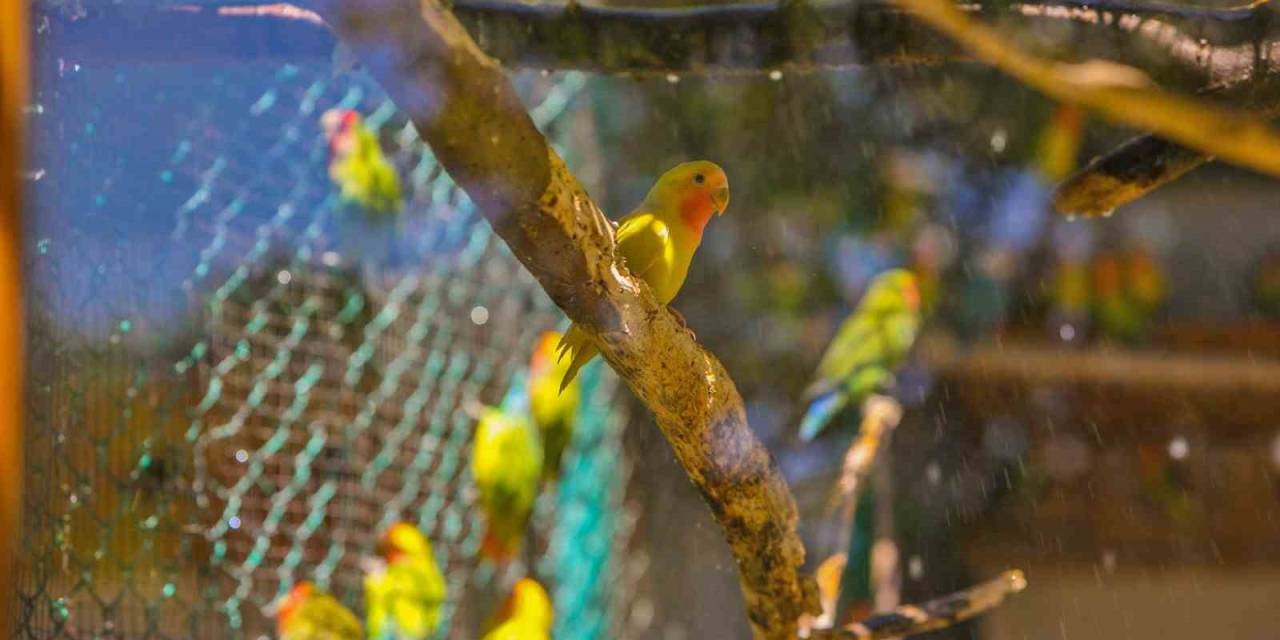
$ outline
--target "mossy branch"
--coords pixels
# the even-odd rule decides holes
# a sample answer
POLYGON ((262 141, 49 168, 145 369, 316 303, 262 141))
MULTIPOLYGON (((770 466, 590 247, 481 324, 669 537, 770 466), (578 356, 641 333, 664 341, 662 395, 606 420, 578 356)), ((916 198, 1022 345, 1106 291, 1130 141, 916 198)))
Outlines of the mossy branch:
POLYGON ((654 414, 673 451, 719 521, 735 557, 751 623, 757 638, 794 638, 798 616, 816 609, 815 590, 799 570, 806 552, 796 532, 797 508, 785 480, 746 422, 742 399, 723 366, 693 340, 644 283, 632 276, 618 259, 611 224, 535 127, 499 64, 482 51, 455 17, 435 0, 332 0, 321 5, 322 16, 368 66, 432 148, 439 162, 468 194, 499 235, 567 315, 597 337, 603 356, 654 414))

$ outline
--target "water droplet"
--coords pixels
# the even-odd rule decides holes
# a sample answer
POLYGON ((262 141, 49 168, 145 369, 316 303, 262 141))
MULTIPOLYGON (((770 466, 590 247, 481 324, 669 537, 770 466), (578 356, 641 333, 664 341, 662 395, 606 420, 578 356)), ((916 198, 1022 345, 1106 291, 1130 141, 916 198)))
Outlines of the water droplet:
POLYGON ((1063 324, 1059 329, 1059 336, 1062 341, 1069 342, 1075 338, 1076 334, 1075 328, 1069 324, 1063 324))
POLYGON ((671 84, 676 84, 680 81, 680 77, 674 73, 668 73, 665 77, 667 82, 671 84))
POLYGON ((930 484, 937 485, 941 483, 942 477, 942 471, 937 462, 930 462, 926 468, 926 476, 930 484))
POLYGON ((161 181, 167 183, 171 183, 174 178, 174 173, 170 170, 166 170, 161 172, 160 177, 161 181))
POLYGON ((37 243, 37 250, 39 254, 44 255, 48 253, 50 248, 51 243, 50 239, 44 238, 46 239, 40 239, 37 243))
POLYGON ((1003 128, 995 130, 990 139, 990 146, 995 153, 1001 153, 1005 150, 1007 143, 1007 133, 1003 128))
POLYGON ((924 563, 922 558, 917 555, 912 555, 908 561, 908 574, 911 579, 918 580, 924 575, 924 563))
POLYGON ((43 169, 36 169, 34 170, 23 172, 23 178, 33 182, 38 181, 44 177, 47 172, 43 169))
POLYGON ((176 593, 176 585, 173 583, 167 583, 163 586, 162 591, 164 597, 169 598, 173 597, 176 593))
POLYGON ((121 332, 127 333, 131 331, 132 325, 131 321, 127 320, 122 320, 119 324, 119 328, 121 332))
POLYGON ((337 252, 331 251, 327 251, 322 254, 322 261, 326 266, 333 267, 337 266, 340 262, 340 256, 337 252))
POLYGON ((470 318, 473 323, 480 326, 485 325, 489 319, 489 311, 486 307, 478 305, 471 310, 470 314, 470 318))
POLYGON ((1073 222, 1077 219, 1078 215, 1074 213, 1070 213, 1066 214, 1065 219, 1069 222, 1073 222))
POLYGON ((1110 210, 1103 211, 1100 215, 1105 218, 1109 218, 1110 217, 1115 213, 1115 209, 1108 209, 1110 210))
POLYGON ((282 285, 286 285, 290 283, 292 279, 292 276, 290 272, 286 270, 282 270, 277 273, 277 281, 282 285))
POLYGON ((1175 460, 1184 460, 1189 455, 1190 449, 1188 440, 1182 436, 1176 436, 1168 443, 1168 453, 1171 458, 1175 460))
POLYGON ((99 194, 95 196, 94 201, 96 206, 101 207, 105 205, 106 201, 105 195, 99 194))
POLYGON ((241 449, 235 452, 235 458, 238 462, 243 463, 247 462, 248 458, 248 454, 246 450, 241 449))
POLYGON ((143 528, 150 530, 150 529, 154 529, 158 526, 159 520, 154 514, 145 519, 142 524, 143 528))
POLYGON ((776 82, 781 80, 783 77, 783 71, 775 69, 769 72, 769 79, 776 82))
POLYGON ((229 519, 228 524, 229 528, 236 530, 240 529, 241 523, 241 518, 233 516, 229 519))

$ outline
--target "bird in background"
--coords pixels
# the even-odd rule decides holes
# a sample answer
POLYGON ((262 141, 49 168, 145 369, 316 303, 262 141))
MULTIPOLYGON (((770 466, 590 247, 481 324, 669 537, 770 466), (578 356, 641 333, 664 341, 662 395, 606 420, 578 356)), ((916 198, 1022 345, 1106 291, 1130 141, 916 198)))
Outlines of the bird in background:
POLYGON ((366 626, 370 640, 422 640, 432 637, 440 622, 440 610, 447 593, 446 583, 438 565, 430 541, 416 526, 405 522, 397 522, 387 529, 379 542, 380 559, 374 562, 365 578, 366 626))
POLYGON ((277 622, 277 630, 280 640, 362 640, 363 628, 355 615, 331 595, 307 580, 298 583, 281 599, 273 605, 277 622))
POLYGON ((883 273, 874 278, 854 311, 842 324, 821 359, 813 381, 805 392, 806 410, 801 420, 799 432, 801 438, 807 442, 819 435, 836 415, 849 406, 858 408, 866 397, 891 385, 895 370, 903 363, 915 340, 921 323, 920 299, 915 276, 905 269, 895 269, 883 273))
MULTIPOLYGON (((662 175, 635 210, 620 220, 616 238, 619 253, 633 275, 645 281, 652 289, 660 304, 667 305, 675 298, 685 281, 691 261, 701 241, 706 225, 713 216, 723 214, 729 203, 730 196, 727 176, 721 167, 709 161, 693 161, 679 164, 662 175)), ((558 344, 559 359, 568 359, 569 364, 561 382, 561 389, 566 389, 581 368, 598 353, 598 348, 586 331, 574 323, 558 344)))
POLYGON ((579 385, 575 380, 561 390, 560 383, 568 373, 569 362, 556 358, 556 346, 563 337, 558 332, 548 331, 539 337, 531 357, 529 366, 528 399, 531 416, 541 436, 544 451, 543 464, 543 479, 548 482, 558 477, 562 457, 572 438, 581 395, 579 385))
POLYGON ((364 121, 359 113, 351 109, 330 109, 321 116, 321 124, 329 149, 329 174, 332 181, 339 186, 343 200, 359 205, 368 213, 376 216, 399 213, 403 205, 401 183, 394 166, 383 151, 377 135, 364 121))
POLYGON ((545 589, 535 579, 523 578, 516 583, 511 594, 499 612, 489 631, 483 636, 482 640, 550 640, 554 614, 552 603, 545 589))
POLYGON ((544 466, 544 452, 540 436, 528 415, 528 398, 523 374, 518 374, 500 408, 484 407, 479 409, 471 462, 472 472, 477 488, 480 506, 486 522, 486 529, 481 545, 481 553, 494 562, 504 563, 513 557, 521 545, 539 488, 544 466))

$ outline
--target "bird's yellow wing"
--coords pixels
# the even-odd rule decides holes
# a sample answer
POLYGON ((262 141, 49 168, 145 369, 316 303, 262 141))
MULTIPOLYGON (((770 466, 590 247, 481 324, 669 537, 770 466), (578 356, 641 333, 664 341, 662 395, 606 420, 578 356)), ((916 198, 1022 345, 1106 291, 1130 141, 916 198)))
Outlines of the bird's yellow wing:
POLYGON ((679 287, 672 287, 669 281, 676 258, 676 248, 671 236, 671 230, 668 224, 656 215, 645 212, 636 212, 622 219, 617 235, 619 250, 633 274, 647 282, 654 290, 659 300, 665 304, 673 299, 679 287))

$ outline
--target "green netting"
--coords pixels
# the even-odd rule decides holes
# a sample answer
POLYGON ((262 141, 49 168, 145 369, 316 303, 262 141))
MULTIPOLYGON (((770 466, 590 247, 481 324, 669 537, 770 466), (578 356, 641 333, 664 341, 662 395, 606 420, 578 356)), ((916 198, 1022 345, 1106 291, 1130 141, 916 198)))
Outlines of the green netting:
MULTIPOLYGON (((246 82, 217 75, 212 84, 220 99, 193 112, 154 181, 154 189, 187 190, 173 214, 170 237, 174 253, 191 252, 179 282, 108 277, 111 269, 135 275, 158 257, 125 241, 110 243, 86 286, 60 287, 61 278, 81 278, 77 269, 39 261, 51 250, 90 253, 100 246, 87 231, 66 225, 34 239, 31 356, 27 454, 29 473, 15 635, 21 638, 258 638, 273 633, 264 607, 300 579, 315 580, 358 611, 361 606, 361 557, 372 552, 379 529, 397 519, 415 520, 433 541, 450 587, 440 637, 472 638, 509 575, 478 565, 479 524, 468 460, 473 421, 465 409, 473 401, 496 403, 525 364, 537 334, 562 323, 559 313, 438 166, 393 104, 365 76, 286 66, 246 82), (329 108, 356 108, 376 130, 405 183, 407 210, 396 221, 374 220, 340 201, 326 173, 327 152, 317 119, 329 108), (165 312, 153 289, 182 287, 190 310, 177 330, 159 331, 165 312), (98 330, 60 325, 68 307, 98 330)), ((558 490, 543 495, 535 521, 542 557, 530 568, 555 594, 558 638, 619 638, 614 615, 636 582, 620 562, 635 516, 624 504, 628 468, 619 443, 624 419, 614 379, 601 367, 587 368, 580 424, 558 490)), ((517 78, 537 124, 554 136, 586 80, 574 75, 517 78)))

